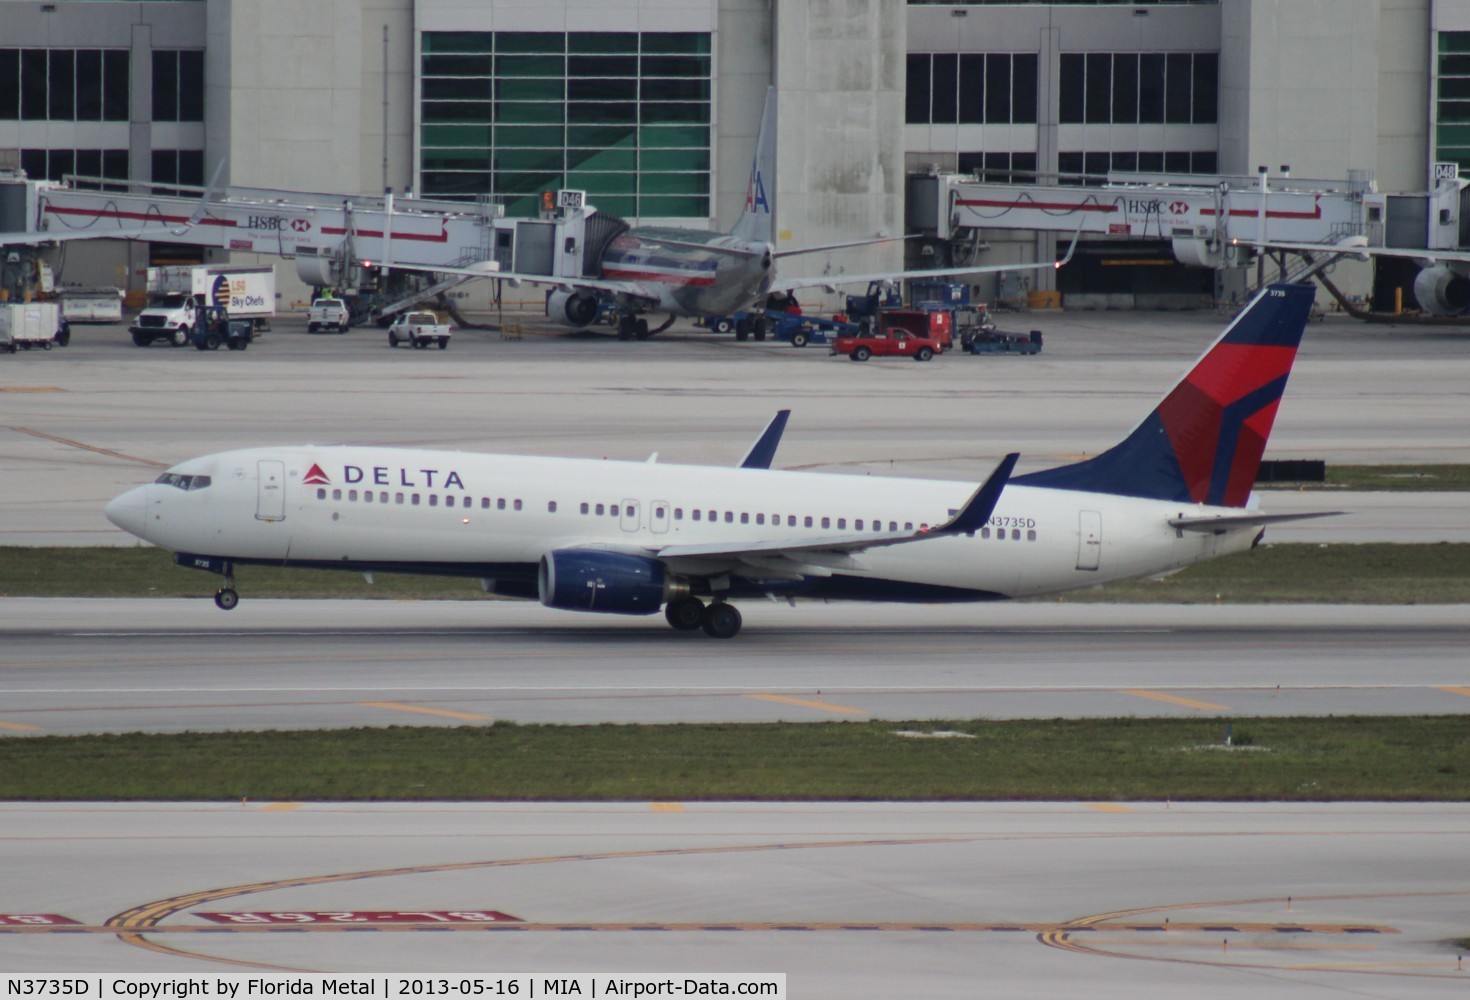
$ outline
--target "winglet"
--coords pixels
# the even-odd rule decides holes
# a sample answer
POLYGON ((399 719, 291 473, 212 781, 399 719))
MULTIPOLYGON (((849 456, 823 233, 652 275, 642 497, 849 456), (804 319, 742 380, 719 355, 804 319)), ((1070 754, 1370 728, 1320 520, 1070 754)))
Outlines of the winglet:
POLYGON ((752 445, 740 462, 740 468, 769 469, 782 436, 791 411, 787 409, 779 410, 760 436, 752 445))
POLYGON ((929 534, 964 534, 971 535, 989 521, 1019 457, 1019 453, 1009 453, 991 474, 972 495, 962 510, 947 522, 931 529, 929 534))
POLYGON ((227 161, 222 158, 218 162, 216 167, 195 211, 182 227, 170 231, 173 236, 183 236, 202 220, 209 206, 215 185, 227 161))

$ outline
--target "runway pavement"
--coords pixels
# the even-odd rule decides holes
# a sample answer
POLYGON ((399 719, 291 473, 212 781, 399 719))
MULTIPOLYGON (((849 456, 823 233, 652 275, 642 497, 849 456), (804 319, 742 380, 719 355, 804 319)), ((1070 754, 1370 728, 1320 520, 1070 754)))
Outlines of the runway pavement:
MULTIPOLYGON (((1004 317, 1004 326, 1045 330, 1046 352, 1036 357, 946 356, 924 365, 900 360, 856 365, 814 347, 743 343, 681 327, 646 342, 621 342, 605 334, 530 333, 517 342, 483 331, 460 331, 448 352, 391 350, 381 330, 355 330, 343 336, 304 334, 300 318, 278 318, 276 328, 245 353, 133 346, 122 327, 77 327, 70 348, 5 357, 0 369, 0 545, 134 544, 101 516, 105 501, 178 461, 213 451, 272 443, 346 442, 642 460, 657 451, 664 462, 732 464, 778 408, 794 409, 776 466, 979 481, 1007 451, 1020 451, 1022 472, 1098 452, 1119 440, 1180 377, 1226 322, 1211 314, 1043 313, 1004 317)), ((1268 458, 1322 458, 1330 462, 1470 462, 1470 336, 1461 331, 1384 328, 1331 320, 1310 327, 1277 421, 1268 458)), ((1268 493, 1264 502, 1356 510, 1353 518, 1274 530, 1273 539, 1470 541, 1470 497, 1463 493, 1291 499, 1268 493)))
POLYGON ((1470 624, 1461 607, 1251 606, 1202 607, 1041 604, 914 607, 746 603, 746 629, 731 643, 671 631, 658 619, 580 615, 512 602, 246 601, 227 614, 206 600, 14 600, 0 601, 0 732, 12 734, 480 724, 497 719, 521 722, 731 722, 1171 715, 1228 718, 1259 715, 1458 714, 1470 709, 1470 624))
POLYGON ((1159 997, 1462 997, 1470 979, 1450 940, 1465 936, 1470 887, 1463 874, 1470 810, 1465 805, 1062 803, 888 805, 715 803, 344 805, 300 803, 98 805, 0 804, 0 850, 8 861, 0 922, 0 962, 7 972, 221 972, 275 969, 398 972, 784 972, 792 998, 1159 997))

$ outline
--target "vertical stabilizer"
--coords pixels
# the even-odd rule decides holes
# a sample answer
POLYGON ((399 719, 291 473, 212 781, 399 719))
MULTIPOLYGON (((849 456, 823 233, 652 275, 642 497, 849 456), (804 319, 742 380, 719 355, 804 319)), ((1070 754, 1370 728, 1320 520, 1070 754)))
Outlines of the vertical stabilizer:
POLYGON ((1315 296, 1315 285, 1277 284, 1266 288, 1235 320, 1182 379, 1124 441, 1090 460, 1012 479, 1016 484, 1228 507, 1243 507, 1249 496, 1315 296))
POLYGON ((730 234, 745 241, 774 243, 774 236, 776 109, 776 95, 774 87, 768 87, 765 99, 744 209, 730 234))

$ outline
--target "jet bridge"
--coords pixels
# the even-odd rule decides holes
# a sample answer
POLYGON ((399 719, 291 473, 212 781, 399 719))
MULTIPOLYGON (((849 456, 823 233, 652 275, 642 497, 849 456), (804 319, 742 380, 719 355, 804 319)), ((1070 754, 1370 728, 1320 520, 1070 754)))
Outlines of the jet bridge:
MULTIPOLYGON (((599 273, 601 250, 627 224, 586 205, 581 192, 561 191, 554 203, 548 196, 539 219, 506 219, 502 207, 486 199, 470 204, 384 195, 380 197, 233 187, 210 196, 207 209, 194 226, 187 226, 205 192, 199 188, 130 184, 127 192, 101 190, 118 182, 97 178, 70 178, 64 183, 25 180, 23 176, 0 178, 0 190, 10 223, 5 229, 38 235, 96 230, 98 238, 107 238, 107 228, 147 226, 174 227, 150 236, 149 243, 199 246, 295 259, 298 276, 308 285, 355 289, 364 282, 363 267, 432 271, 433 267, 484 269, 488 278, 498 270, 571 278, 599 273)), ((409 297, 389 307, 407 309, 420 300, 409 297)))

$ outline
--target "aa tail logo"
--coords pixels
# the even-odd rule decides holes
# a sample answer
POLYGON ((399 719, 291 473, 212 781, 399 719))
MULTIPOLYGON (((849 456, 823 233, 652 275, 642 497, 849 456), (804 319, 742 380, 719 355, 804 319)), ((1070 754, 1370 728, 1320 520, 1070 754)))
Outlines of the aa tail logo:
POLYGON ((752 172, 745 207, 745 212, 761 212, 765 214, 770 214, 770 207, 765 190, 763 179, 760 171, 757 166, 752 172))

